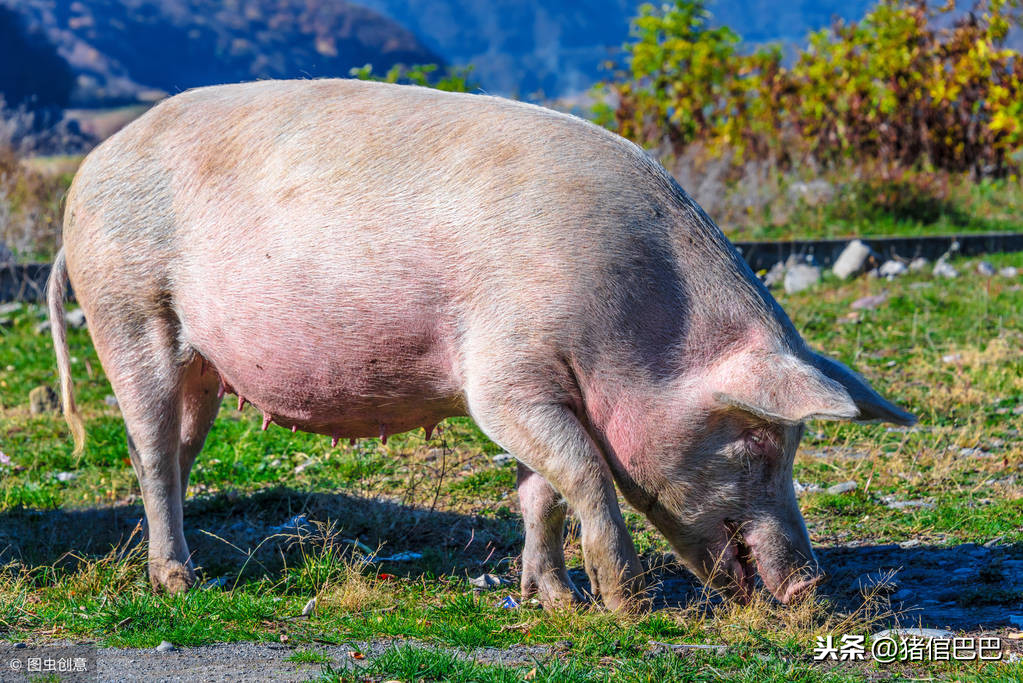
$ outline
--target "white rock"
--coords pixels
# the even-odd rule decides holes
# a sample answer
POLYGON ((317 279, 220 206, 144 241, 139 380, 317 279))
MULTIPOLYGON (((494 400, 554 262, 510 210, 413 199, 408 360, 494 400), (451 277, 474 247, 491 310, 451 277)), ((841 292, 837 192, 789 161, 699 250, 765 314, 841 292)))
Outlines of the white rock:
POLYGON ((836 495, 850 492, 856 489, 857 485, 855 481, 846 481, 829 487, 826 491, 829 494, 836 495))
POLYGON ((501 578, 488 573, 484 573, 478 577, 468 579, 469 584, 478 588, 484 589, 501 586, 504 582, 501 578))
POLYGON ((1009 278, 1013 278, 1017 277, 1019 271, 1016 267, 1010 266, 1001 268, 998 272, 998 274, 1003 277, 1009 278))
POLYGON ((995 268, 990 262, 985 261, 981 261, 976 264, 976 269, 977 273, 983 276, 989 277, 994 276, 997 272, 995 268))
POLYGON ((79 308, 80 309, 74 309, 66 312, 65 316, 65 320, 68 326, 75 329, 80 329, 86 327, 86 318, 83 310, 79 308))
POLYGON ((69 482, 75 480, 78 476, 78 474, 73 472, 57 472, 56 475, 57 480, 61 482, 69 482))
POLYGON ((925 270, 929 264, 929 262, 926 258, 922 257, 917 257, 912 260, 909 265, 908 269, 912 272, 919 272, 925 270))
POLYGON ((890 260, 882 264, 878 270, 878 275, 889 279, 893 279, 906 273, 909 269, 903 262, 895 260, 890 260))
POLYGON ((168 641, 164 640, 156 647, 156 652, 172 652, 178 650, 173 644, 168 641))
POLYGON ((769 288, 777 286, 783 282, 786 270, 785 262, 779 261, 766 273, 763 279, 765 286, 769 288))
POLYGON ((847 245, 833 265, 832 270, 837 277, 844 279, 861 271, 864 267, 867 260, 871 255, 872 251, 868 245, 859 240, 854 240, 847 245))
POLYGON ((314 612, 316 607, 317 601, 315 597, 312 597, 305 605, 300 616, 307 617, 311 616, 314 612))
POLYGON ((784 279, 784 288, 787 293, 795 293, 806 289, 816 284, 820 281, 820 269, 814 266, 803 264, 797 264, 786 271, 784 279))
POLYGON ((495 464, 502 465, 515 461, 515 457, 509 453, 505 452, 493 456, 492 460, 495 464))
POLYGON ((944 260, 940 260, 935 265, 932 272, 935 277, 941 277, 950 279, 958 277, 959 273, 956 269, 944 260))

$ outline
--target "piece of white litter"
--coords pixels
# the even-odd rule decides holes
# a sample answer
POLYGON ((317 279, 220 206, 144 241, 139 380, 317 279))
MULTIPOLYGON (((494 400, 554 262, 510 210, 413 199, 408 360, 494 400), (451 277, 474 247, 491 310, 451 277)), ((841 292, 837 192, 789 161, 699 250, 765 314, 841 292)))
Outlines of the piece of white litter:
POLYGON ((307 602, 302 611, 301 616, 308 617, 312 615, 315 610, 317 601, 315 597, 313 597, 307 602))
POLYGON ((478 577, 468 579, 468 581, 472 586, 483 589, 501 586, 504 582, 501 578, 488 573, 484 573, 478 577))
POLYGON ((504 609, 518 609, 521 605, 512 596, 508 595, 499 602, 498 606, 504 609))

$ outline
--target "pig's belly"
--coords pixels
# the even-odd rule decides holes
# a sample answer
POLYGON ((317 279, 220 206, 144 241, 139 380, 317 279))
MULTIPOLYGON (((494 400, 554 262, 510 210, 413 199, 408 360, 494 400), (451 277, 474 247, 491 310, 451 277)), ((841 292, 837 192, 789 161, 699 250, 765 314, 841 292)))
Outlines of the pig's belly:
POLYGON ((399 311, 386 308, 330 310, 323 306, 304 309, 299 305, 245 312, 237 309, 208 310, 186 322, 188 341, 219 374, 227 392, 234 393, 264 412, 274 424, 340 438, 376 437, 434 425, 445 417, 466 414, 449 327, 430 306, 407 306, 399 311))

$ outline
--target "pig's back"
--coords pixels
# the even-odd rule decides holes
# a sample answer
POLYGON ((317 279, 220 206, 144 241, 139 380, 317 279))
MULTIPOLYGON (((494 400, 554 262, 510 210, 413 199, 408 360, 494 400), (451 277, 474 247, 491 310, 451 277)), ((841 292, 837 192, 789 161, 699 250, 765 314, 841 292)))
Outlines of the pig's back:
MULTIPOLYGON (((639 285, 656 290, 666 306, 675 302, 668 215, 680 205, 668 175, 630 143, 579 119, 500 99, 345 80, 258 83, 202 89, 171 98, 103 145, 84 165, 69 203, 82 208, 104 202, 118 204, 115 221, 93 221, 87 238, 66 227, 67 242, 92 243, 86 250, 114 249, 132 274, 169 289, 189 342, 257 406, 286 388, 294 398, 277 410, 310 413, 329 396, 340 402, 427 399, 450 412, 461 391, 466 335, 477 334, 542 346, 573 344, 602 306, 610 306, 607 279, 625 267, 657 270, 639 285)), ((74 256, 69 245, 69 269, 75 282, 74 256)))

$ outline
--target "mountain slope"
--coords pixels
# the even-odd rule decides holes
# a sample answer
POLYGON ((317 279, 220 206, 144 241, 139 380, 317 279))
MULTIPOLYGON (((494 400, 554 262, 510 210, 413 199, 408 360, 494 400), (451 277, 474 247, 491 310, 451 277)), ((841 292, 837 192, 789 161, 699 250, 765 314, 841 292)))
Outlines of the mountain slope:
MULTIPOLYGON (((420 43, 410 31, 366 7, 338 0, 95 0, 0 0, 4 4, 22 14, 34 29, 46 35, 76 72, 76 86, 71 99, 78 106, 119 103, 159 97, 158 91, 172 93, 201 85, 267 78, 346 76, 351 68, 371 62, 383 69, 397 63, 424 63, 444 61, 420 43)), ((24 69, 36 68, 29 60, 21 62, 24 69)))

